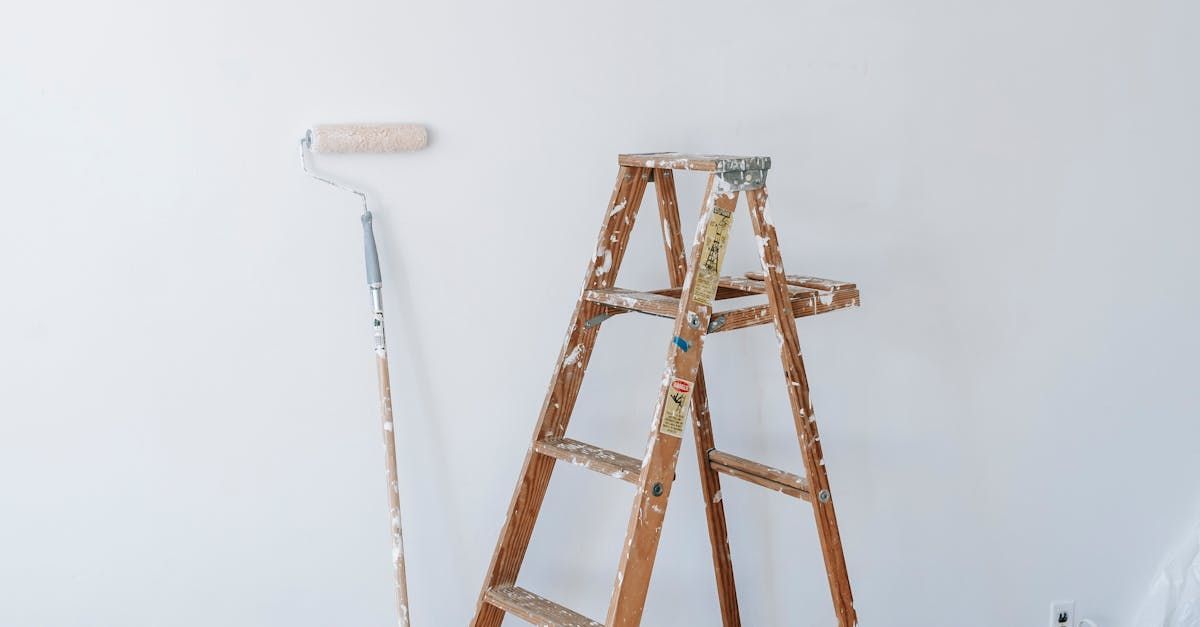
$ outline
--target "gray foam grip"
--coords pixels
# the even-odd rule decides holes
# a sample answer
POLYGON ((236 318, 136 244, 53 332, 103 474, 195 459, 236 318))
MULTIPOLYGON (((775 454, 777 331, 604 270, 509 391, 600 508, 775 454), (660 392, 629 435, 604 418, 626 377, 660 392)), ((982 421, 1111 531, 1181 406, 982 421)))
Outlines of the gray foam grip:
POLYGON ((364 234, 364 250, 367 279, 368 285, 376 286, 381 284, 381 276, 377 248, 372 225, 372 215, 370 211, 366 211, 361 217, 364 234))

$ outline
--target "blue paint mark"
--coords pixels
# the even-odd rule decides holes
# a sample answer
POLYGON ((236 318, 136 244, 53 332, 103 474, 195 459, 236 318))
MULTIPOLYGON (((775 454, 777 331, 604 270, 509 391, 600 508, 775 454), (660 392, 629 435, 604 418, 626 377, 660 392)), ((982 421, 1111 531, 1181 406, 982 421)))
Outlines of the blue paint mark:
POLYGON ((688 342, 676 335, 673 339, 674 344, 685 352, 689 350, 690 346, 688 342))

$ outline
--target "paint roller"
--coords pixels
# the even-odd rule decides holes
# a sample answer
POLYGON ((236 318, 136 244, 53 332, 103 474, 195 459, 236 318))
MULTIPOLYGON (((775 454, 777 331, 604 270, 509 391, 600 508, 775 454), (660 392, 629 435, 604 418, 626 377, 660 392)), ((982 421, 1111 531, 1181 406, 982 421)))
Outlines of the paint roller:
POLYGON ((376 243, 373 231, 373 215, 369 209, 366 194, 360 190, 315 173, 309 167, 310 153, 394 153, 420 150, 428 144, 425 126, 413 124, 328 124, 312 126, 300 141, 302 168, 309 176, 340 189, 353 193, 360 198, 363 211, 361 217, 364 235, 364 251, 367 280, 373 311, 372 331, 376 360, 384 444, 395 591, 399 627, 409 627, 409 609, 398 486, 398 476, 389 371, 384 322, 381 276, 376 243))
POLYGON ((311 150, 316 153, 388 153, 416 151, 425 147, 427 143, 427 132, 425 126, 414 124, 329 124, 314 126, 306 135, 305 140, 311 150))

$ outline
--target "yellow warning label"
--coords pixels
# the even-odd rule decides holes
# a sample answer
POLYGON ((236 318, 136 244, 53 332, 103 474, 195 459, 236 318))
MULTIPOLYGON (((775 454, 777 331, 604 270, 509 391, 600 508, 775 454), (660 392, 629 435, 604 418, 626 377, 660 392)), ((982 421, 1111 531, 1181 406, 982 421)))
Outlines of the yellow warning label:
POLYGON ((662 414, 660 433, 682 437, 686 416, 690 401, 693 386, 691 382, 676 377, 669 387, 662 414))
POLYGON ((726 250, 732 218, 732 211, 714 207, 712 215, 707 225, 693 292, 695 302, 706 305, 712 305, 717 290, 721 267, 726 250))

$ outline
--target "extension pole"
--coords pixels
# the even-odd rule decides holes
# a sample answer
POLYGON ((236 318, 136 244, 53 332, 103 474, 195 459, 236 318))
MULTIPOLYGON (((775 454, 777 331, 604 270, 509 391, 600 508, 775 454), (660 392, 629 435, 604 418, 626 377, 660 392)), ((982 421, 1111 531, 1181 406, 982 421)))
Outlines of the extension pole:
POLYGON ((376 358, 385 458, 389 512, 389 517, 398 623, 399 627, 410 626, 398 483, 398 474, 388 361, 385 338, 381 273, 372 225, 372 214, 368 208, 366 193, 315 173, 308 168, 307 155, 309 151, 324 153, 390 153, 420 150, 427 144, 427 130, 419 124, 328 124, 314 126, 300 140, 300 157, 302 169, 310 176, 334 187, 355 194, 362 202, 363 212, 361 219, 364 231, 364 245, 367 279, 373 310, 373 333, 376 358))
POLYGON ((398 475, 388 357, 386 345, 381 276, 377 250, 372 224, 372 213, 365 209, 361 218, 364 231, 364 248, 367 278, 373 309, 373 337, 377 368, 389 510, 389 524, 393 548, 392 552, 395 588, 399 627, 410 627, 409 610, 398 484, 398 475))

